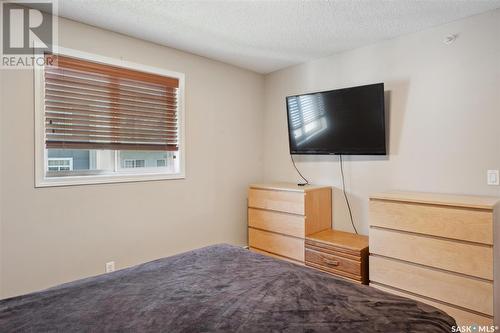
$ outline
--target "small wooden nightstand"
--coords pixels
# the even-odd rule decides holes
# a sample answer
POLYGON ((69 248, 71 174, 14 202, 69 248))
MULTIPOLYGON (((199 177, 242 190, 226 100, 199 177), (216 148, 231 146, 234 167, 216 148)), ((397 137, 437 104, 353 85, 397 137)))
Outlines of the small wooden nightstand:
POLYGON ((329 229, 317 233, 306 236, 305 245, 305 264, 308 266, 363 284, 368 284, 368 237, 345 232, 329 229))

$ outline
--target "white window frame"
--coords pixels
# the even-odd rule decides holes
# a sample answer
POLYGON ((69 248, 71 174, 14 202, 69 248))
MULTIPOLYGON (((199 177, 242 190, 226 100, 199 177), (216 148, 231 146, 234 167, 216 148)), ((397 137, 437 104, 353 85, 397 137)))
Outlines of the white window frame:
POLYGON ((112 174, 98 175, 81 175, 57 177, 46 177, 46 167, 48 158, 45 146, 44 83, 44 66, 34 66, 34 94, 35 134, 35 187, 43 187, 77 185, 146 181, 177 179, 182 179, 186 178, 185 170, 186 160, 185 137, 185 118, 184 97, 185 75, 182 73, 122 60, 57 46, 57 54, 81 59, 85 60, 139 71, 153 74, 176 78, 179 80, 178 96, 179 150, 176 152, 180 170, 176 173, 168 173, 169 168, 132 168, 135 172, 127 172, 128 169, 121 169, 117 172, 112 174), (144 172, 136 172, 141 169, 144 172))

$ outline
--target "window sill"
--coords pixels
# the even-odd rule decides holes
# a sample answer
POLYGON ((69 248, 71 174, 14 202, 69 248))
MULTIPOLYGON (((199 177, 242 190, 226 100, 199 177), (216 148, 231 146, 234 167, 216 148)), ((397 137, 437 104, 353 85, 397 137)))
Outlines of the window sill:
POLYGON ((149 174, 116 174, 112 175, 108 174, 103 175, 83 176, 50 177, 44 177, 36 181, 35 188, 52 187, 64 186, 85 185, 100 184, 119 183, 166 180, 185 179, 185 174, 183 173, 168 174, 162 173, 151 173, 149 174))

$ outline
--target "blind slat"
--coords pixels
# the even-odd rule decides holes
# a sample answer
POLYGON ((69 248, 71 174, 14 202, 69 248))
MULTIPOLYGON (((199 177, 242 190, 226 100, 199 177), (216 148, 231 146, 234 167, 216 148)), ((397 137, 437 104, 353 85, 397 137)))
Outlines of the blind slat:
POLYGON ((151 84, 146 82, 134 80, 127 80, 120 78, 115 77, 104 74, 96 74, 90 73, 83 71, 75 71, 62 68, 52 67, 47 69, 46 74, 53 77, 71 78, 83 80, 87 80, 93 82, 103 83, 108 85, 111 84, 118 85, 122 87, 129 87, 135 89, 139 88, 152 93, 157 94, 163 95, 166 89, 165 85, 151 84))
POLYGON ((114 90, 137 92, 150 96, 156 97, 175 96, 177 89, 173 89, 164 87, 160 89, 136 84, 125 84, 121 81, 113 80, 106 81, 89 79, 81 76, 57 74, 46 72, 45 76, 56 84, 71 84, 85 86, 89 88, 99 89, 114 90))
POLYGON ((61 117, 82 116, 92 117, 98 120, 119 120, 119 119, 131 121, 144 122, 149 122, 166 123, 177 122, 176 114, 167 114, 162 117, 153 117, 139 113, 135 115, 104 111, 95 111, 87 109, 79 110, 81 109, 74 109, 56 110, 56 108, 50 108, 52 109, 45 111, 46 117, 56 117, 61 118, 61 117))
POLYGON ((144 104, 138 103, 124 103, 119 100, 119 98, 110 97, 109 101, 102 101, 102 99, 97 100, 90 97, 92 96, 88 96, 88 99, 76 98, 69 96, 59 96, 48 93, 45 98, 47 102, 56 103, 63 103, 70 104, 78 106, 93 107, 106 108, 117 108, 117 109, 133 111, 140 110, 159 113, 161 114, 164 109, 170 109, 175 110, 177 105, 166 105, 163 107, 152 106, 144 104))
POLYGON ((167 87, 164 92, 157 92, 149 90, 139 88, 139 87, 132 88, 114 83, 107 83, 87 80, 79 78, 68 77, 60 76, 52 76, 46 72, 45 76, 47 80, 54 84, 67 85, 75 85, 92 89, 104 89, 113 91, 114 90, 129 93, 141 94, 143 95, 157 97, 172 95, 176 92, 176 89, 170 91, 167 87))
POLYGON ((106 65, 69 57, 57 55, 48 55, 57 63, 59 68, 69 69, 81 71, 87 73, 94 73, 104 75, 108 75, 111 77, 126 79, 136 80, 148 83, 156 83, 165 86, 178 88, 178 79, 132 70, 114 66, 106 65))
POLYGON ((148 121, 176 119, 177 113, 173 110, 166 110, 164 114, 133 110, 126 110, 115 108, 98 108, 86 107, 82 105, 73 105, 64 103, 52 102, 47 102, 46 111, 47 112, 74 114, 82 114, 106 117, 112 116, 127 119, 132 119, 148 121))
POLYGON ((145 144, 111 143, 102 143, 82 142, 56 142, 47 140, 46 144, 47 148, 56 149, 104 149, 127 150, 133 150, 156 151, 177 151, 178 149, 177 144, 168 144, 164 145, 152 144, 145 144))
POLYGON ((161 140, 166 139, 176 139, 175 133, 168 132, 164 132, 156 134, 146 133, 142 133, 135 131, 127 131, 121 130, 114 128, 109 129, 104 127, 103 130, 90 128, 73 128, 69 129, 65 128, 49 128, 47 132, 47 137, 53 137, 56 135, 66 134, 77 135, 86 135, 90 136, 97 135, 111 137, 138 138, 153 139, 157 139, 161 140))
POLYGON ((128 91, 103 87, 98 87, 81 84, 71 83, 69 82, 61 83, 51 79, 50 83, 46 83, 46 88, 57 91, 62 90, 73 92, 86 93, 88 94, 109 96, 110 93, 113 93, 118 96, 122 97, 140 99, 144 99, 154 101, 160 101, 160 102, 177 99, 176 93, 167 93, 163 95, 156 95, 144 93, 136 91, 128 91))
POLYGON ((65 133, 51 133, 47 134, 48 140, 57 141, 76 141, 81 142, 82 140, 89 141, 110 141, 134 143, 146 142, 151 143, 156 143, 160 144, 165 143, 176 143, 176 136, 154 137, 145 137, 136 135, 120 134, 113 134, 109 133, 100 135, 100 133, 94 133, 82 131, 68 131, 65 133))
MULTIPOLYGON (((45 94, 53 96, 67 96, 80 99, 87 99, 91 98, 97 100, 103 101, 107 101, 112 93, 111 91, 100 93, 102 92, 84 91, 76 89, 62 88, 58 88, 46 87, 45 94)), ((172 98, 154 99, 147 98, 149 99, 145 100, 144 97, 137 97, 119 94, 120 93, 114 92, 115 96, 125 103, 140 103, 140 105, 149 105, 157 107, 164 107, 168 105, 177 105, 177 101, 176 97, 172 98)))
POLYGON ((155 128, 142 128, 122 126, 119 122, 116 126, 111 123, 104 125, 95 125, 91 126, 87 125, 81 125, 72 123, 68 124, 60 123, 53 123, 46 123, 46 128, 52 130, 71 130, 75 129, 77 130, 100 131, 107 131, 114 130, 144 134, 159 135, 156 133, 168 133, 177 132, 177 127, 173 126, 168 127, 159 129, 155 128))
POLYGON ((156 150, 173 151, 178 150, 179 135, 177 90, 179 85, 178 79, 90 62, 56 55, 55 65, 46 65, 45 70, 45 135, 47 148, 72 149, 107 149, 156 150))
POLYGON ((176 122, 165 123, 151 122, 144 123, 140 123, 136 121, 129 121, 121 119, 117 120, 113 119, 95 119, 91 117, 75 115, 74 115, 60 117, 51 117, 46 119, 46 125, 55 124, 60 124, 77 125, 81 124, 86 125, 101 126, 105 125, 122 126, 132 126, 135 128, 143 128, 155 130, 162 130, 166 128, 168 129, 172 127, 178 128, 176 122))

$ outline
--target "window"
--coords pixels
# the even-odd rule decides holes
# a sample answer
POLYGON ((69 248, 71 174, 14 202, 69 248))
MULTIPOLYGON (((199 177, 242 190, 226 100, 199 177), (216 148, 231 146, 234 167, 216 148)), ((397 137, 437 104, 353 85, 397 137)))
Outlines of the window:
POLYGON ((43 186, 180 178, 184 178, 183 111, 182 107, 184 78, 182 74, 60 48, 58 55, 46 54, 48 64, 35 70, 37 136, 36 159, 36 185, 43 186))
POLYGON ((139 160, 125 159, 123 162, 123 168, 144 168, 145 166, 145 160, 139 160))
POLYGON ((71 158, 48 158, 48 165, 47 167, 48 171, 69 171, 73 170, 73 159, 71 158))

